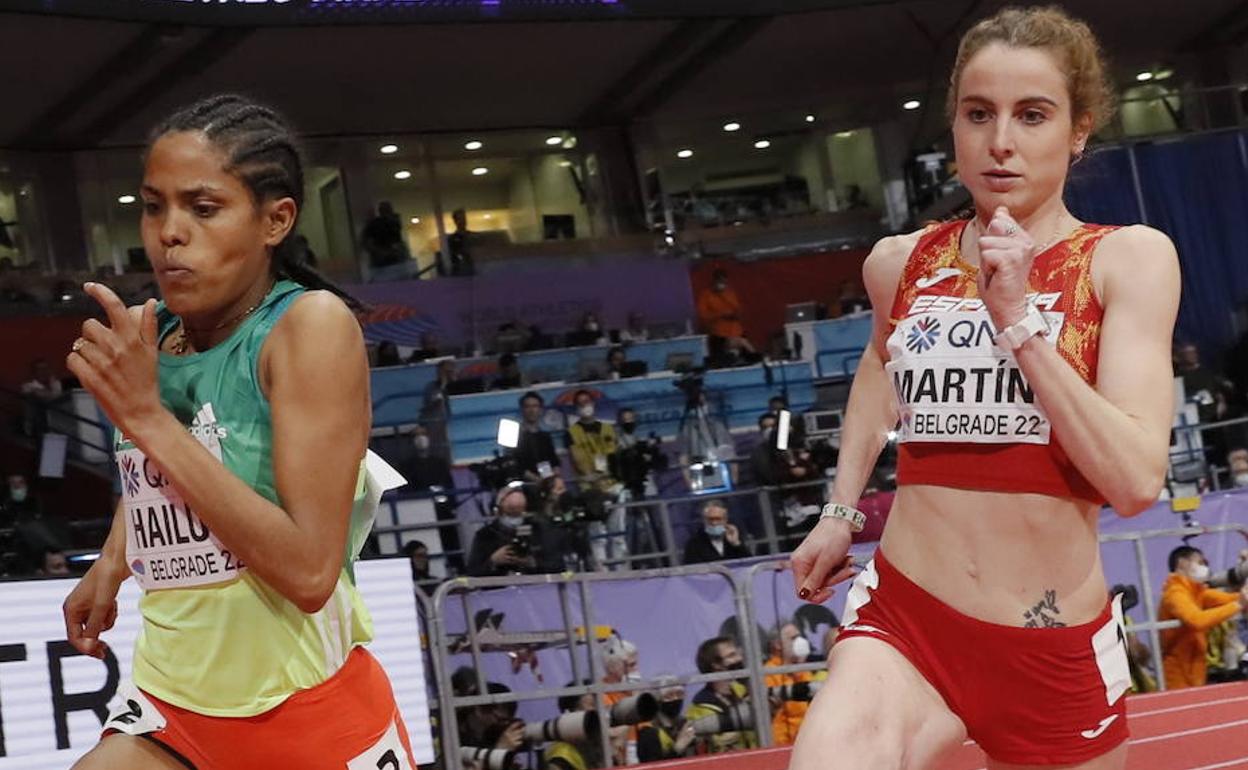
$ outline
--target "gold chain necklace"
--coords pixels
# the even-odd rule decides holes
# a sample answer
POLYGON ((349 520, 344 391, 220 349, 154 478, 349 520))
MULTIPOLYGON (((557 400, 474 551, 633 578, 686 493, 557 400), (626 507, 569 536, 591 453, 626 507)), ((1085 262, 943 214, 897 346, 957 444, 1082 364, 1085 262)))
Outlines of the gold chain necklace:
POLYGON ((246 310, 212 327, 201 329, 189 329, 179 317, 179 324, 177 336, 171 343, 171 352, 175 355, 181 356, 187 352, 189 342, 188 331, 200 333, 216 331, 223 329, 238 323, 247 318, 259 308, 272 290, 273 284, 265 291, 259 301, 246 310))

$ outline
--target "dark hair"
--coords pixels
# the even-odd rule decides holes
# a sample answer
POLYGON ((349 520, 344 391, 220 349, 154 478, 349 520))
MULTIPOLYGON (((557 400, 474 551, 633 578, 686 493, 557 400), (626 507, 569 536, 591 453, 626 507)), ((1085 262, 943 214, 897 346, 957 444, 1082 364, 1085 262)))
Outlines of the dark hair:
POLYGON ((698 671, 704 674, 713 672, 720 659, 718 648, 723 644, 736 644, 735 640, 728 636, 718 636, 703 641, 698 647, 695 659, 698 671))
POLYGON ((631 414, 636 416, 636 411, 634 408, 625 406, 618 409, 617 412, 617 421, 620 416, 626 414, 631 414))
POLYGON ((537 391, 530 391, 523 394, 518 400, 518 404, 522 409, 526 400, 535 399, 539 402, 539 405, 545 405, 544 399, 537 391))
POLYGON ((770 397, 768 401, 769 404, 774 401, 779 401, 786 409, 788 405, 788 401, 786 397, 782 395, 778 394, 770 397))
MULTIPOLYGON (((579 703, 584 694, 576 694, 572 695, 565 695, 558 698, 557 703, 560 712, 562 713, 575 711, 579 709, 579 703)), ((573 687, 577 686, 577 682, 573 680, 567 683, 564 687, 573 687)), ((593 684, 590 680, 586 679, 580 683, 586 687, 593 684)))
MULTIPOLYGON (((206 98, 181 109, 156 126, 149 137, 148 150, 161 138, 171 133, 200 132, 226 156, 226 170, 238 177, 248 189, 257 203, 287 197, 294 201, 298 210, 302 210, 304 182, 302 157, 296 140, 288 124, 277 112, 240 95, 222 94, 206 98)), ((310 289, 325 290, 335 294, 354 310, 363 310, 364 306, 305 262, 296 248, 292 232, 273 251, 273 267, 276 274, 290 279, 310 289)))
POLYGON ((769 419, 776 420, 778 416, 773 412, 765 412, 759 416, 757 422, 759 427, 761 428, 764 421, 769 419))
POLYGON ((410 557, 415 551, 428 551, 428 545, 419 540, 413 540, 407 542, 404 546, 403 550, 404 554, 410 557))
POLYGON ((1186 545, 1178 547, 1171 551, 1168 558, 1168 567, 1171 572, 1176 571, 1179 559, 1184 559, 1196 554, 1204 555, 1200 549, 1186 545))
POLYGON ((501 355, 498 360, 498 365, 502 367, 514 365, 517 361, 516 354, 508 352, 501 355))

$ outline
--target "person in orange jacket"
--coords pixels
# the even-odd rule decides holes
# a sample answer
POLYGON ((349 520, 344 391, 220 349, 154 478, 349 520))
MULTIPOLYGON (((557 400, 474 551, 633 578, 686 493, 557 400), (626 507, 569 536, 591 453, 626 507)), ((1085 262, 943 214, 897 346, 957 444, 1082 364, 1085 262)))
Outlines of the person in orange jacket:
MULTIPOLYGON (((809 696, 804 700, 778 697, 773 688, 810 683, 814 678, 813 672, 797 672, 786 674, 770 674, 765 676, 765 685, 768 689, 773 714, 772 727, 774 744, 780 746, 792 745, 809 707, 809 696)), ((770 640, 771 657, 764 664, 765 669, 806 662, 811 650, 810 642, 802 636, 798 627, 792 623, 786 623, 778 633, 773 633, 770 640)))
POLYGON ((1181 627, 1163 630, 1160 634, 1166 687, 1171 690, 1206 684, 1207 668, 1206 656, 1209 630, 1240 613, 1248 606, 1248 586, 1236 594, 1207 587, 1209 568, 1205 556, 1199 549, 1185 545, 1172 550, 1168 562, 1171 573, 1163 586, 1158 616, 1161 621, 1176 619, 1182 623, 1181 627))

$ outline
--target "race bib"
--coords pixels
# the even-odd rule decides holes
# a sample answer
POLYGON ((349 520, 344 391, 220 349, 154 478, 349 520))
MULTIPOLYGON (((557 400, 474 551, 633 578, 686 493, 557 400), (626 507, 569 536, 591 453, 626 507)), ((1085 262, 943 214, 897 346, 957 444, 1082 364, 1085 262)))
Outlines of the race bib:
MULTIPOLYGON (((201 586, 235 580, 244 571, 245 565, 211 533, 160 469, 136 447, 118 448, 116 455, 121 477, 127 546, 127 562, 140 587, 147 590, 201 586)), ((212 414, 210 404, 205 406, 190 429, 191 433, 219 462, 222 458, 220 439, 222 431, 212 414)))
MULTIPOLYGON (((986 309, 969 310, 933 310, 911 315, 898 323, 888 343, 891 358, 885 368, 897 400, 901 422, 898 432, 898 442, 951 442, 997 444, 1050 444, 1052 427, 1011 351, 994 345, 993 338, 996 333, 986 309)), ((1055 346, 1065 315, 1059 312, 1044 312, 1050 330, 1042 339, 1055 346)))
POLYGON ((413 770, 408 752, 403 744, 398 731, 397 723, 392 721, 389 728, 377 742, 363 753, 347 763, 347 770, 413 770))

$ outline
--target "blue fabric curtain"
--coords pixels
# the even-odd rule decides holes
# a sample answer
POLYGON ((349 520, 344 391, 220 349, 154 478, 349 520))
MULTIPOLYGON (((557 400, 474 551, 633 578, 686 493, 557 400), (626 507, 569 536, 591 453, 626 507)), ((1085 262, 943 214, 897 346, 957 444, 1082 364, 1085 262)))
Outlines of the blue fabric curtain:
POLYGON ((1248 299, 1248 173, 1243 152, 1244 134, 1231 133, 1196 137, 1137 147, 1137 156, 1147 217, 1151 225, 1167 233, 1176 243, 1182 268, 1183 292, 1176 335, 1197 343, 1209 361, 1233 341, 1232 315, 1237 305, 1248 299))
POLYGON ((1248 299, 1248 155, 1244 152, 1248 141, 1243 133, 1223 133, 1103 150, 1075 166, 1068 181, 1066 199, 1072 213, 1086 221, 1114 224, 1146 223, 1170 235, 1180 255, 1183 287, 1176 337, 1197 343, 1207 360, 1214 360, 1233 340, 1232 312, 1248 299), (1140 210, 1131 172, 1130 153, 1135 155, 1145 211, 1140 210))

